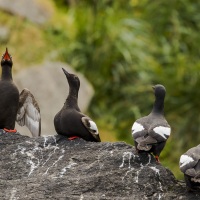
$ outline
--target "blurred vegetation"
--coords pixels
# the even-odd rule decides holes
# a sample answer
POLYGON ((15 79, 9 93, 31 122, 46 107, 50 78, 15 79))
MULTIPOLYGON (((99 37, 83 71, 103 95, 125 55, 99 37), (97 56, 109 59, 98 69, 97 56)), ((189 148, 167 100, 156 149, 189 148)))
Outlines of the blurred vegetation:
MULTIPOLYGON (((34 25, 27 21, 10 16, 8 25, 15 34, 6 42, 13 50, 16 59, 22 64, 27 64, 31 61, 38 62, 46 58, 60 60, 68 63, 86 76, 94 86, 96 92, 89 110, 90 114, 100 127, 100 131, 104 133, 103 140, 115 141, 113 134, 116 134, 117 139, 133 144, 131 133, 131 126, 136 119, 148 114, 151 110, 154 99, 151 86, 158 83, 163 84, 167 90, 165 105, 165 115, 172 128, 172 134, 166 146, 161 155, 161 163, 171 169, 178 178, 183 178, 178 166, 180 155, 190 148, 199 144, 200 138, 200 88, 200 50, 199 46, 200 40, 200 2, 192 0, 153 0, 130 0, 125 2, 121 0, 116 1, 112 0, 91 1, 87 0, 54 0, 55 13, 52 19, 44 27, 34 25), (18 45, 21 51, 13 47, 18 45)), ((8 14, 2 13, 1 24, 7 23, 8 14)))

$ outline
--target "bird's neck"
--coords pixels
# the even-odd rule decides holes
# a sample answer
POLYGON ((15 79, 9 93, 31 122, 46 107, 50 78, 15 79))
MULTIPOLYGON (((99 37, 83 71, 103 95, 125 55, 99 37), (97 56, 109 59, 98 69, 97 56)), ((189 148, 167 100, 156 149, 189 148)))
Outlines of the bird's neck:
POLYGON ((65 103, 65 107, 72 108, 74 108, 79 111, 80 110, 78 106, 78 90, 72 90, 70 87, 69 92, 69 93, 65 103))
POLYGON ((11 72, 12 68, 8 66, 3 66, 2 69, 1 79, 4 80, 12 80, 12 70, 11 72))
POLYGON ((152 113, 163 114, 164 114, 164 98, 156 98, 155 102, 154 103, 153 110, 152 108, 152 113))

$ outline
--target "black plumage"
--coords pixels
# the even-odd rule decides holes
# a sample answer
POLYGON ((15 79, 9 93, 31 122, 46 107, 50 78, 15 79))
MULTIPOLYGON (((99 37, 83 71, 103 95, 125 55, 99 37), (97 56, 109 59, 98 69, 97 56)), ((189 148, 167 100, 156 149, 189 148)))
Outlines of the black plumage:
POLYGON ((18 109, 19 99, 19 92, 16 86, 13 81, 12 76, 12 64, 13 66, 12 58, 9 54, 7 48, 5 53, 2 57, 1 63, 2 71, 0 83, 0 96, 1 94, 0 103, 0 129, 13 130, 14 132, 15 125, 15 121, 18 109))
POLYGON ((6 52, 3 54, 1 62, 2 71, 0 83, 0 92, 1 96, 0 101, 0 129, 4 129, 7 132, 16 132, 15 127, 15 121, 17 121, 21 126, 26 125, 29 129, 33 136, 36 137, 40 135, 41 123, 40 111, 37 103, 35 99, 29 90, 25 89, 19 94, 18 88, 16 86, 13 81, 12 76, 12 67, 13 63, 11 55, 8 52, 7 48, 6 47, 6 52))
POLYGON ((98 129, 94 121, 92 121, 89 117, 82 113, 81 112, 78 106, 78 93, 80 85, 80 81, 78 77, 76 75, 68 73, 64 68, 63 70, 64 74, 65 74, 68 81, 69 87, 69 93, 67 98, 62 109, 58 112, 54 118, 54 123, 55 129, 58 134, 66 136, 69 138, 76 136, 88 141, 100 142, 100 138, 99 136, 98 129))
POLYGON ((171 132, 171 129, 169 125, 164 116, 164 103, 165 95, 166 91, 164 86, 159 84, 153 87, 155 96, 155 100, 152 111, 151 112, 148 116, 143 117, 135 121, 132 127, 132 135, 134 139, 136 148, 139 152, 142 151, 152 152, 155 156, 156 160, 159 162, 159 156, 164 147, 169 136, 171 132))

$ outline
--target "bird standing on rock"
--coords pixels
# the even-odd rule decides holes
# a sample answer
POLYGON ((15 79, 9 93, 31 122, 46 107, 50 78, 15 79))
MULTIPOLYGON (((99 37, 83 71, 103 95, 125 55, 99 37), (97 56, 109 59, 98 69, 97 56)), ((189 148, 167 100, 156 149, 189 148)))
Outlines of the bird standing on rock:
POLYGON ((186 185, 188 191, 195 191, 200 185, 200 145, 197 146, 190 149, 180 157, 180 161, 179 163, 180 169, 184 174, 186 185))
POLYGON ((78 77, 76 75, 68 73, 65 69, 62 68, 63 71, 68 81, 69 87, 69 93, 67 98, 62 108, 56 115, 54 119, 54 123, 55 129, 58 134, 66 136, 71 140, 76 138, 79 137, 87 141, 99 142, 101 141, 99 136, 98 129, 95 122, 87 116, 81 112, 78 106, 78 93, 80 85, 80 81, 78 77))
POLYGON ((35 99, 28 89, 24 89, 19 96, 19 92, 16 86, 13 81, 12 76, 12 66, 13 64, 11 55, 8 53, 8 49, 6 47, 6 50, 2 57, 1 63, 2 71, 0 83, 0 96, 1 94, 0 103, 0 129, 2 129, 7 132, 16 132, 15 125, 15 121, 17 121, 21 126, 26 125, 29 129, 32 134, 32 135, 36 137, 40 135, 41 123, 40 111, 37 103, 35 99))
POLYGON ((170 136, 171 130, 170 126, 166 120, 164 116, 164 102, 166 90, 164 86, 159 84, 154 86, 153 87, 155 96, 155 100, 152 111, 151 112, 148 116, 143 117, 135 121, 132 127, 132 135, 134 139, 136 148, 139 152, 144 151, 153 153, 158 163, 159 162, 159 156, 164 147, 169 136, 170 136))

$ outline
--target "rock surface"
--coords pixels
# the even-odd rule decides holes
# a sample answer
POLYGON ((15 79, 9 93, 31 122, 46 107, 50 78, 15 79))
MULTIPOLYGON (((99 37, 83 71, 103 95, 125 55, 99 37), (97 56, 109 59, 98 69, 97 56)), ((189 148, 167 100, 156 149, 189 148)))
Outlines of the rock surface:
POLYGON ((0 199, 18 199, 22 200, 37 199, 68 199, 93 200, 98 199, 111 200, 122 200, 160 199, 200 199, 200 195, 195 193, 190 194, 185 191, 185 185, 177 182, 172 173, 161 165, 157 164, 152 156, 146 153, 138 155, 133 147, 122 142, 110 143, 96 143, 83 141, 82 139, 77 139, 73 141, 69 141, 65 138, 60 136, 55 136, 41 137, 36 139, 18 134, 6 133, 1 133, 0 138, 1 145, 0 146, 1 153, 0 166, 0 199))
MULTIPOLYGON (((55 134, 55 131, 53 122, 55 114, 61 109, 67 97, 69 89, 67 80, 62 70, 63 67, 70 72, 77 74, 80 80, 81 85, 80 86, 78 103, 80 108, 82 112, 85 112, 87 109, 91 99, 94 93, 93 89, 90 83, 81 74, 76 72, 70 67, 66 64, 59 62, 46 62, 37 66, 33 66, 23 70, 13 76, 14 81, 18 88, 20 92, 24 88, 28 88, 32 93, 38 102, 40 108, 42 120, 42 127, 41 131, 42 135, 46 135, 55 134)), ((29 131, 24 127, 16 126, 16 128, 20 133, 25 134, 27 133, 31 135, 29 131)))
POLYGON ((0 8, 14 15, 18 15, 24 17, 29 20, 35 23, 42 24, 48 21, 49 20, 53 13, 53 9, 50 3, 47 2, 49 1, 30 0, 26 1, 28 0, 0 0, 0 8))

